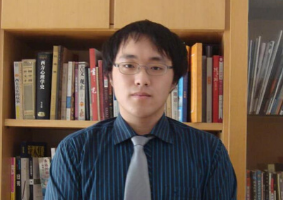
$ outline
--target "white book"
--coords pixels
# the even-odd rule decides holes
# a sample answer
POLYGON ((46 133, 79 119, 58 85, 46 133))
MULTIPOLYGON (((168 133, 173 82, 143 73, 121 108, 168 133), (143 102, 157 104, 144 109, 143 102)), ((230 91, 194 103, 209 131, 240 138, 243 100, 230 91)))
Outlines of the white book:
POLYGON ((79 62, 78 65, 78 105, 77 105, 79 109, 78 110, 78 120, 85 120, 85 83, 86 79, 85 78, 85 72, 86 62, 79 62))
POLYGON ((206 117, 206 121, 207 123, 211 123, 212 121, 212 68, 213 62, 212 57, 207 57, 207 80, 206 97, 206 111, 207 109, 206 117))
POLYGON ((72 113, 71 111, 72 105, 72 101, 74 86, 74 65, 75 67, 74 62, 70 61, 68 63, 68 67, 67 74, 68 72, 67 79, 67 86, 66 103, 66 120, 70 120, 73 118, 71 117, 72 113))
POLYGON ((178 98, 178 85, 176 85, 176 86, 172 92, 172 97, 171 95, 172 99, 171 101, 172 109, 172 118, 176 120, 178 120, 178 101, 179 103, 178 98))
POLYGON ((21 199, 24 200, 28 200, 30 199, 30 195, 29 178, 29 158, 21 158, 21 199))
POLYGON ((14 64, 14 79, 15 97, 15 113, 16 119, 23 119, 23 90, 22 73, 22 63, 19 61, 15 61, 14 64))
POLYGON ((39 171, 41 187, 42 194, 43 198, 44 198, 46 190, 46 189, 50 174, 49 172, 50 166, 50 157, 42 157, 38 158, 39 167, 39 171))
POLYGON ((261 40, 261 36, 259 36, 256 40, 255 52, 254 56, 253 60, 254 58, 254 66, 251 68, 253 69, 252 72, 251 77, 252 75, 251 80, 252 80, 251 83, 251 89, 250 93, 251 91, 250 101, 249 114, 251 114, 253 113, 254 101, 255 85, 257 75, 258 71, 258 64, 260 48, 261 40))
POLYGON ((119 113, 119 104, 116 98, 114 92, 113 95, 113 117, 117 117, 119 113))
POLYGON ((260 80, 259 79, 258 87, 260 87, 259 92, 259 94, 256 111, 255 114, 259 114, 261 107, 262 102, 266 86, 267 86, 267 80, 268 82, 269 76, 268 79, 266 78, 269 68, 268 70, 270 62, 274 46, 275 41, 270 41, 268 44, 266 51, 267 51, 266 58, 263 63, 263 66, 264 68, 262 73, 262 80, 260 80))
POLYGON ((51 149, 51 158, 52 160, 55 155, 56 149, 57 148, 53 147, 51 149))
POLYGON ((36 200, 42 200, 43 198, 41 187, 40 177, 39 170, 39 158, 37 157, 31 157, 30 160, 30 175, 31 175, 29 180, 30 186, 30 194, 33 198, 31 199, 36 200))

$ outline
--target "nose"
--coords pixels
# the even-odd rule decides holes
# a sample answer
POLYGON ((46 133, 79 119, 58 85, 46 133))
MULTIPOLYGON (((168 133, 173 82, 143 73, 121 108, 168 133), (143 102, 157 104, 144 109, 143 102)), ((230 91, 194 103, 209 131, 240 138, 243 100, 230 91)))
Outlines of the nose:
POLYGON ((147 74, 146 69, 145 67, 142 67, 140 68, 138 73, 134 75, 135 77, 135 84, 139 86, 149 86, 150 84, 150 76, 147 74))

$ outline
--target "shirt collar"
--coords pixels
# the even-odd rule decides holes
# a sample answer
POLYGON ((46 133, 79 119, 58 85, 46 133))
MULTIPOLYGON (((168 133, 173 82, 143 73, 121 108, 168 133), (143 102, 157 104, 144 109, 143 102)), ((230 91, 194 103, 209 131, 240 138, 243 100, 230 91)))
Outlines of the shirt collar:
MULTIPOLYGON (((137 135, 135 132, 127 123, 122 117, 119 113, 114 123, 114 135, 113 133, 114 140, 114 144, 117 144, 127 140, 137 135)), ((173 144, 173 133, 170 132, 170 127, 169 122, 164 113, 158 122, 151 131, 150 134, 151 134, 157 137, 165 142, 173 144)))

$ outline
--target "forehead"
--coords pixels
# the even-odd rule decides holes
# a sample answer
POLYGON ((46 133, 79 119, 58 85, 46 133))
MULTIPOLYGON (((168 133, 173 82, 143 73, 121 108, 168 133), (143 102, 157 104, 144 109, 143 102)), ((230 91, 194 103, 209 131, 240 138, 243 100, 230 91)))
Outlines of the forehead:
POLYGON ((147 58, 154 57, 160 57, 160 59, 167 61, 171 61, 166 54, 162 49, 157 47, 152 41, 151 39, 146 36, 135 37, 137 38, 130 37, 128 38, 120 44, 120 46, 116 55, 116 59, 120 59, 118 58, 125 55, 131 55, 127 57, 141 57, 139 58, 145 57, 149 57, 147 58))

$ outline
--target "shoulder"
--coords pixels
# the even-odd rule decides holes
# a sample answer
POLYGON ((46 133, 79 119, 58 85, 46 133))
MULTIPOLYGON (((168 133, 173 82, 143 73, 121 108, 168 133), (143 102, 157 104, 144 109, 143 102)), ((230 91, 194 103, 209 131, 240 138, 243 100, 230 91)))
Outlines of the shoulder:
POLYGON ((69 149, 73 149, 80 150, 85 144, 90 142, 94 143, 99 141, 99 138, 101 138, 105 137, 107 133, 110 133, 112 132, 114 122, 116 118, 112 118, 110 119, 101 121, 93 125, 83 129, 77 131, 73 133, 72 133, 66 137, 60 142, 59 147, 61 146, 65 146, 69 149))
POLYGON ((168 118, 169 126, 170 124, 170 129, 174 135, 175 136, 175 140, 179 140, 183 143, 184 143, 188 144, 194 148, 199 149, 199 150, 204 152, 205 153, 209 152, 211 154, 215 154, 217 150, 223 146, 224 146, 221 140, 213 134, 202 130, 197 129, 175 120, 170 118, 168 118))

